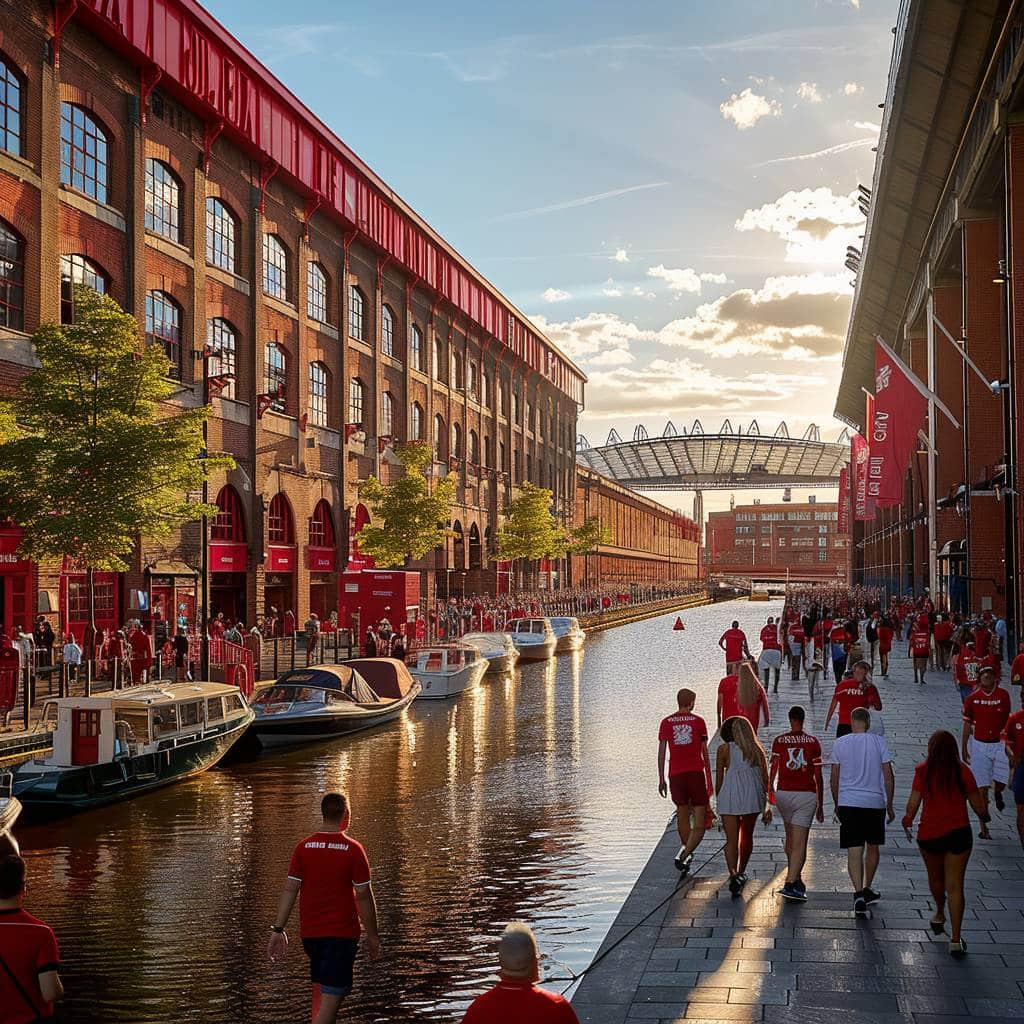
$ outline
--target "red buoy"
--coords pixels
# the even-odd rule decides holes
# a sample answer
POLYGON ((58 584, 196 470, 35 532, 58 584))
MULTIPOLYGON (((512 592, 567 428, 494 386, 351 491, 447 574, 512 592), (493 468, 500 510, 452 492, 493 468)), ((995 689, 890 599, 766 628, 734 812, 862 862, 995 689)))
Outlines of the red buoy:
POLYGON ((678 615, 673 628, 674 631, 681 631, 685 629, 685 626, 682 621, 678 615))

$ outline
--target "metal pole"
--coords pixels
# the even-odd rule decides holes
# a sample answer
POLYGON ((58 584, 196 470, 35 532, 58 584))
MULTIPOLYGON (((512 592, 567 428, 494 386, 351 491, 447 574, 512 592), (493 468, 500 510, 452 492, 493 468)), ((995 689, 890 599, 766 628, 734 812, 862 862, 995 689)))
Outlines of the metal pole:
POLYGON ((936 382, 935 327, 934 299, 931 275, 931 264, 927 265, 927 371, 929 396, 928 401, 928 453, 927 458, 928 472, 927 520, 928 524, 928 584, 930 593, 934 595, 936 591, 937 571, 937 539, 936 446, 936 407, 934 397, 936 382))

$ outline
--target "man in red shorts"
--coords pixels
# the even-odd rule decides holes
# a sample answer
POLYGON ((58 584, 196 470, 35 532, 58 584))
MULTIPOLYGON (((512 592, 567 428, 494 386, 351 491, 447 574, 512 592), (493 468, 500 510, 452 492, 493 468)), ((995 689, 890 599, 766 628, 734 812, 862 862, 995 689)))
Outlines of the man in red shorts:
POLYGON ((837 708, 839 712, 836 733, 837 738, 852 732, 852 711, 859 707, 871 710, 882 710, 882 704, 878 690, 868 677, 870 666, 866 661, 859 661, 854 665, 852 675, 842 679, 836 687, 825 720, 826 731, 837 708))
POLYGON ((515 921, 506 928, 499 942, 498 955, 500 970, 500 981, 495 987, 475 999, 465 1014, 462 1024, 579 1024, 577 1015, 569 1003, 561 996, 538 988, 536 983, 539 979, 539 955, 535 937, 527 925, 515 921))
POLYGON ((931 637, 926 620, 924 626, 919 622, 913 626, 909 634, 908 643, 908 657, 913 659, 914 677, 915 681, 922 685, 926 682, 925 676, 931 651, 931 637))
MULTIPOLYGON (((1009 693, 997 685, 994 671, 989 666, 980 669, 978 686, 963 702, 962 759, 971 768, 988 810, 988 788, 994 787, 994 799, 997 809, 1002 811, 1005 805, 1003 792, 1009 780, 1009 769, 1002 736, 1011 712, 1009 693)), ((979 837, 990 838, 987 824, 983 824, 979 837)))
POLYGON ((678 711, 661 722, 659 733, 658 772, 660 795, 664 798, 670 794, 677 809, 677 826, 682 846, 675 860, 676 866, 684 876, 689 871, 694 852, 704 837, 711 787, 711 770, 707 746, 708 732, 704 719, 692 713, 696 697, 695 691, 684 688, 677 692, 678 711), (668 753, 668 777, 665 772, 666 753, 668 753))
POLYGON ((1001 738, 1005 744, 1005 749, 1011 774, 1011 785, 1016 804, 1016 821, 1018 833, 1022 848, 1024 848, 1024 690, 1022 690, 1022 709, 1009 716, 1001 738))
POLYGON ((726 668, 727 674, 735 673, 739 663, 744 657, 750 657, 747 639, 745 633, 740 629, 738 620, 734 620, 730 628, 725 631, 720 638, 719 643, 720 648, 725 652, 726 668))

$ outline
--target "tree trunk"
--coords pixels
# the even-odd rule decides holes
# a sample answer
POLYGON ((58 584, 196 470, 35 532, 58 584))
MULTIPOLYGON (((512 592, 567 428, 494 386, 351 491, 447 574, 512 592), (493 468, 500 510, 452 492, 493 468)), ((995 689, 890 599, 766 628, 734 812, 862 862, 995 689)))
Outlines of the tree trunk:
MULTIPOLYGON (((86 627, 84 640, 87 662, 94 663, 97 630, 96 625, 95 580, 95 568, 90 564, 87 568, 88 622, 86 627)), ((88 664, 86 668, 87 697, 91 688, 88 684, 93 676, 88 664)))

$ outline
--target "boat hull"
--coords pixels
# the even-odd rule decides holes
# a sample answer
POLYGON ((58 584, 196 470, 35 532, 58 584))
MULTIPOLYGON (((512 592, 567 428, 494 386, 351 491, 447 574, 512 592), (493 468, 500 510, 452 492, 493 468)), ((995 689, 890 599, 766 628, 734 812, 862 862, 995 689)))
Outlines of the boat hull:
POLYGON ((443 699, 457 695, 470 689, 480 682, 487 670, 487 661, 482 659, 451 673, 430 673, 411 670, 415 678, 419 681, 422 688, 418 699, 443 699))
POLYGON ((18 844, 14 838, 12 830, 22 810, 22 806, 19 800, 13 797, 2 797, 0 801, 0 855, 19 852, 18 844))
POLYGON ((486 670, 487 674, 503 674, 512 671, 520 659, 518 654, 499 655, 491 658, 487 658, 487 666, 486 670))
POLYGON ((555 653, 560 654, 575 651, 581 649, 584 643, 585 637, 579 634, 570 634, 556 638, 556 644, 555 653))
POLYGON ((541 661, 550 659, 555 653, 556 642, 552 640, 541 644, 527 644, 521 645, 513 640, 519 654, 519 662, 526 662, 541 661))

